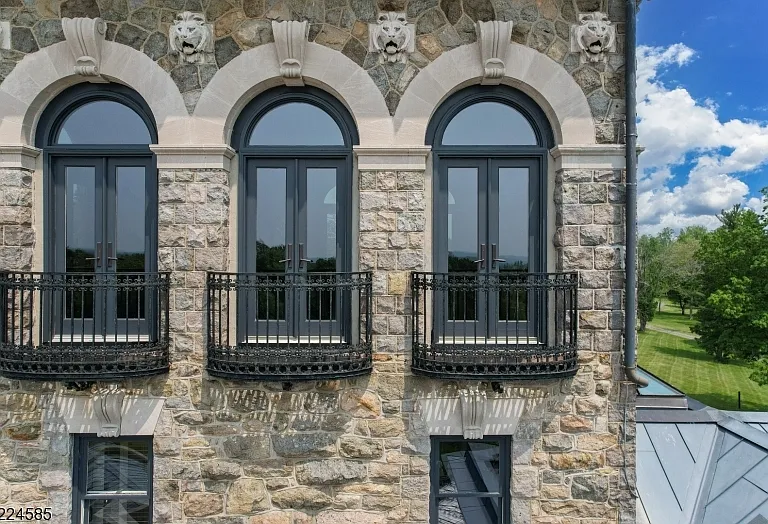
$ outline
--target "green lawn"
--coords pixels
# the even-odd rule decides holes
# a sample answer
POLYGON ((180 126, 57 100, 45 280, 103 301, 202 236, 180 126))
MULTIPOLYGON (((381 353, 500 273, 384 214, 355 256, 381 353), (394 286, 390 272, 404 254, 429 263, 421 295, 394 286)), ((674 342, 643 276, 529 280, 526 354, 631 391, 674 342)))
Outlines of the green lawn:
POLYGON ((638 363, 642 367, 691 397, 712 407, 727 410, 737 410, 737 392, 741 391, 741 409, 747 411, 768 411, 768 387, 760 387, 749 379, 751 369, 748 364, 738 361, 731 361, 724 364, 716 362, 693 341, 661 332, 647 331, 639 335, 638 354, 638 363))
POLYGON ((691 335, 690 326, 692 326, 694 322, 687 314, 684 316, 680 314, 679 308, 672 309, 670 308, 663 308, 662 312, 657 311, 649 325, 680 332, 691 335))

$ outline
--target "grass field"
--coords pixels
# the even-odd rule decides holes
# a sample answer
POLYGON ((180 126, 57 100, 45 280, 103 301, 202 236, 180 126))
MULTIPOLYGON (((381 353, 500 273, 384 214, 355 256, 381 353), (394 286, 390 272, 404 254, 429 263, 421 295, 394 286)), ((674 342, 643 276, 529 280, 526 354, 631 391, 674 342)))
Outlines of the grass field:
POLYGON ((647 330, 639 335, 638 352, 638 361, 639 365, 689 396, 712 407, 727 410, 737 410, 737 392, 741 390, 741 409, 747 411, 768 411, 768 387, 761 387, 749 379, 751 368, 746 362, 730 361, 724 364, 715 362, 696 342, 669 334, 647 330))
POLYGON ((694 324, 694 320, 689 318, 687 310, 685 315, 681 315, 679 307, 668 302, 662 302, 661 312, 657 310, 652 321, 648 325, 680 332, 691 335, 690 327, 694 324))

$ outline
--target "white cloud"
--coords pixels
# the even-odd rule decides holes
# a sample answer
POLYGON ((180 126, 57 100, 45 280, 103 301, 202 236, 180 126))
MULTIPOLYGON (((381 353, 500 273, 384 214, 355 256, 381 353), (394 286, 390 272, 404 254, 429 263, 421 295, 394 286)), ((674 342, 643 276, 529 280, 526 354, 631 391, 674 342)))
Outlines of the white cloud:
POLYGON ((717 103, 710 99, 696 101, 685 88, 680 86, 670 87, 659 77, 672 67, 682 67, 694 60, 697 54, 684 44, 678 43, 666 48, 642 46, 638 47, 638 126, 639 142, 646 150, 639 158, 640 170, 638 205, 638 216, 642 232, 655 233, 665 227, 677 228, 697 224, 713 228, 720 225, 715 215, 737 203, 756 209, 761 209, 759 198, 749 198, 750 188, 737 175, 757 169, 768 160, 768 127, 754 121, 740 120, 720 121, 717 103), (681 165, 692 165, 686 181, 680 185, 670 186, 672 169, 681 165))

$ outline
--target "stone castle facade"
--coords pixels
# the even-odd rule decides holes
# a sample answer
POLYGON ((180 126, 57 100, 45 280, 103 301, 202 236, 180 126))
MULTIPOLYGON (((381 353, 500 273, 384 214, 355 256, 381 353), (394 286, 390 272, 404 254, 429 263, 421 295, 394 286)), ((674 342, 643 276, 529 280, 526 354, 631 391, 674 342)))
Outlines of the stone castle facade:
MULTIPOLYGON (((0 270, 45 271, 47 151, 35 139, 42 112, 67 88, 87 81, 126 85, 147 102, 157 126, 157 143, 151 145, 157 168, 157 270, 170 272, 168 373, 113 381, 126 395, 120 411, 122 433, 153 436, 152 512, 154 523, 221 524, 341 524, 428 523, 430 516, 431 422, 423 407, 433 398, 455 407, 461 391, 476 387, 510 414, 500 434, 511 436, 511 522, 518 524, 599 524, 635 522, 634 388, 624 381, 622 368, 625 223, 624 154, 623 1, 617 0, 145 0, 0 0, 0 38, 11 36, 0 54, 0 270), (238 271, 238 154, 230 139, 238 115, 248 102, 274 87, 298 82, 335 96, 354 118, 360 142, 353 149, 353 269, 372 272, 372 372, 349 378, 284 382, 219 379, 206 371, 206 271, 238 271), (429 378, 412 372, 411 271, 433 271, 434 161, 425 139, 429 120, 446 97, 468 86, 495 83, 521 90, 541 107, 552 128, 555 144, 545 156, 547 271, 578 272, 578 371, 565 378, 497 381, 429 378), (403 12, 413 33, 413 48, 399 47, 404 59, 385 61, 369 42, 380 12, 403 12), (615 40, 593 62, 573 39, 582 14, 603 13, 613 26, 615 40), (169 35, 182 12, 201 13, 211 42, 194 48, 200 59, 187 60, 169 35), (484 56, 478 21, 513 22, 502 56, 484 56), (64 18, 102 19, 105 32, 91 37, 95 48, 73 49, 64 18), (306 22, 306 34, 276 36, 274 20, 306 22), (284 55, 279 45, 304 41, 301 56, 284 55), (486 58, 501 60, 502 74, 490 71, 486 58), (286 58, 299 63, 299 73, 286 73, 286 58)), ((1 378, 0 383, 0 506, 53 508, 53 523, 71 523, 73 499, 73 435, 98 432, 93 390, 104 384, 1 378)), ((447 431, 461 435, 461 425, 447 431)))

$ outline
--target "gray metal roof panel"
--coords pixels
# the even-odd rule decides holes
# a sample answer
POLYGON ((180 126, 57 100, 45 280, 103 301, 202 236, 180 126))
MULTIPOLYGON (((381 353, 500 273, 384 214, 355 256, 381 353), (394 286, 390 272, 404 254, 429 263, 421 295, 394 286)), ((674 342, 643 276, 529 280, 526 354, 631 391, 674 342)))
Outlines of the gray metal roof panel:
POLYGON ((737 523, 748 516, 753 510, 768 501, 768 494, 744 478, 740 478, 720 495, 711 502, 707 504, 702 524, 718 524, 737 523))
POLYGON ((742 477, 751 470, 767 456, 766 450, 758 447, 747 441, 740 441, 728 451, 722 455, 717 462, 708 503, 710 503, 728 489, 742 477))
POLYGON ((686 499, 689 487, 693 479, 691 477, 695 462, 677 426, 673 424, 650 424, 645 427, 665 474, 682 510, 686 499))

